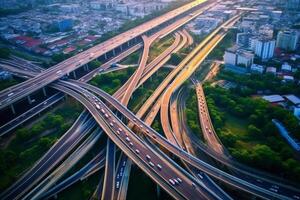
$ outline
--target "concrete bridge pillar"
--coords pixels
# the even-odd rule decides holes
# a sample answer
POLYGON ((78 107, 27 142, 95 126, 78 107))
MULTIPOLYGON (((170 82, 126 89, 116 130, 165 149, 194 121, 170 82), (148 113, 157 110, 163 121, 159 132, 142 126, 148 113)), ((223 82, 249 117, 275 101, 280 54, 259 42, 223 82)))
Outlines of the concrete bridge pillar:
POLYGON ((107 59, 107 54, 105 52, 104 57, 106 61, 107 59))
POLYGON ((47 96, 46 90, 44 86, 42 89, 42 90, 45 97, 47 96))
POLYGON ((160 199, 160 195, 161 193, 159 185, 158 184, 156 188, 157 194, 157 199, 160 199))
POLYGON ((14 107, 12 103, 10 106, 11 110, 14 115, 16 114, 15 108, 14 107))
POLYGON ((120 49, 122 53, 123 49, 122 45, 121 44, 120 49))
POLYGON ((30 95, 28 95, 27 98, 29 104, 32 104, 32 101, 30 95))
POLYGON ((71 73, 73 73, 73 77, 76 79, 77 78, 75 70, 71 73))
POLYGON ((88 71, 89 69, 89 68, 88 64, 85 64, 84 67, 84 71, 88 71))
POLYGON ((115 49, 113 49, 113 56, 115 56, 116 52, 115 54, 115 49))

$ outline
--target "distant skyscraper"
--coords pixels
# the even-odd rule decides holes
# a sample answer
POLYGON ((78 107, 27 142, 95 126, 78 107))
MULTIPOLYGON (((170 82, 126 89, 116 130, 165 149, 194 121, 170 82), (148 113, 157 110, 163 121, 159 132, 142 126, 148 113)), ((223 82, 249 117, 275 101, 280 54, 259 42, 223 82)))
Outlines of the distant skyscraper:
POLYGON ((277 36, 277 47, 282 49, 290 51, 294 51, 296 49, 298 40, 298 36, 296 32, 292 31, 280 31, 277 36))
POLYGON ((289 10, 299 10, 300 8, 300 0, 287 0, 286 3, 286 8, 289 10))

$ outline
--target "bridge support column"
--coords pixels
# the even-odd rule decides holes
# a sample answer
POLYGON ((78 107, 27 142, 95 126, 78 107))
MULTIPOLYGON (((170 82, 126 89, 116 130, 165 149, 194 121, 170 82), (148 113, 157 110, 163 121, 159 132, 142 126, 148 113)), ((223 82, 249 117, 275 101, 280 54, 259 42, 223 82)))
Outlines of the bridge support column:
POLYGON ((137 38, 135 37, 134 39, 134 43, 137 43, 137 38))
POLYGON ((131 46, 130 45, 130 41, 127 42, 127 47, 131 46))
POLYGON ((76 79, 77 78, 76 73, 75 71, 71 72, 73 73, 73 77, 76 79))
POLYGON ((113 49, 113 56, 115 56, 116 52, 115 54, 115 49, 113 49))
POLYGON ((12 103, 10 106, 11 110, 14 115, 16 114, 15 108, 14 107, 12 103))
POLYGON ((32 101, 30 95, 28 95, 27 98, 29 104, 32 104, 32 101))
POLYGON ((159 185, 158 184, 156 188, 157 194, 157 199, 160 199, 160 195, 161 193, 159 185))
POLYGON ((107 54, 105 52, 104 57, 106 61, 107 59, 107 54))
POLYGON ((89 67, 87 63, 85 66, 84 64, 84 71, 88 71, 89 69, 89 67))
POLYGON ((121 44, 120 48, 122 52, 123 50, 123 48, 121 44))
POLYGON ((46 90, 44 86, 42 89, 42 90, 45 97, 47 96, 46 90))

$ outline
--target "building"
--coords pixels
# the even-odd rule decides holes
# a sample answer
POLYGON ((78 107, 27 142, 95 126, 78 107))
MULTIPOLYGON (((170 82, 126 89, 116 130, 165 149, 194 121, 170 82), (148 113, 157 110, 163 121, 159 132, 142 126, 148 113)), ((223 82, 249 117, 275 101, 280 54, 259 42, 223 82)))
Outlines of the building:
POLYGON ((294 81, 294 77, 293 76, 285 75, 284 74, 283 79, 285 82, 293 82, 294 81))
POLYGON ((265 95, 267 96, 263 96, 262 98, 270 103, 281 103, 285 101, 285 100, 282 96, 278 95, 265 95))
POLYGON ((286 0, 286 9, 290 11, 299 10, 300 10, 300 0, 286 0))
POLYGON ((224 57, 224 61, 226 65, 230 65, 235 66, 240 65, 238 66, 250 67, 253 63, 254 58, 254 54, 249 51, 243 49, 239 49, 235 46, 231 48, 230 48, 225 51, 224 57))
POLYGON ((72 29, 73 25, 73 20, 71 19, 64 19, 60 21, 56 21, 54 24, 59 30, 61 32, 67 31, 71 29, 72 29))
POLYGON ((250 42, 250 38, 252 37, 252 34, 250 33, 237 33, 236 43, 237 45, 242 47, 249 48, 250 44, 249 46, 250 42))
POLYGON ((294 107, 294 115, 299 121, 300 119, 300 107, 294 107))
POLYGON ((291 94, 289 95, 284 95, 285 98, 294 105, 296 106, 300 105, 300 101, 299 97, 296 96, 291 94))
POLYGON ((288 63, 284 63, 283 65, 282 63, 281 70, 284 72, 291 72, 292 70, 291 64, 290 66, 288 63))
POLYGON ((252 64, 250 68, 251 72, 256 73, 262 74, 264 71, 264 67, 261 65, 256 64, 252 64))
POLYGON ((255 41, 255 51, 254 49, 255 55, 256 55, 263 60, 267 60, 273 57, 275 48, 275 40, 264 38, 260 38, 255 41))
POLYGON ((266 69, 266 73, 272 74, 275 75, 277 71, 278 70, 274 67, 267 67, 266 69))
POLYGON ((277 41, 276 45, 277 47, 288 51, 292 51, 296 50, 298 40, 298 36, 296 32, 294 31, 280 31, 277 36, 277 41))

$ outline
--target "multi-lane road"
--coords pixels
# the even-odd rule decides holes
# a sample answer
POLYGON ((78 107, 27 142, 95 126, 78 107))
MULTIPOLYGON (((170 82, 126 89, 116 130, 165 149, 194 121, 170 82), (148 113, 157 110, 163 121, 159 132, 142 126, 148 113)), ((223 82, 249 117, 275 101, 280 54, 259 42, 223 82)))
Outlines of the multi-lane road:
MULTIPOLYGON (((185 13, 206 1, 207 0, 200 0, 198 1, 194 1, 177 9, 176 9, 156 18, 136 27, 114 37, 81 53, 78 54, 44 71, 37 76, 33 78, 15 86, 10 88, 9 90, 5 90, 0 93, 0 109, 1 109, 14 102, 45 86, 54 81, 68 74, 76 69, 105 54, 109 52, 131 40, 162 24, 171 20, 184 13, 185 13)), ((192 20, 193 16, 190 17, 192 20)))

